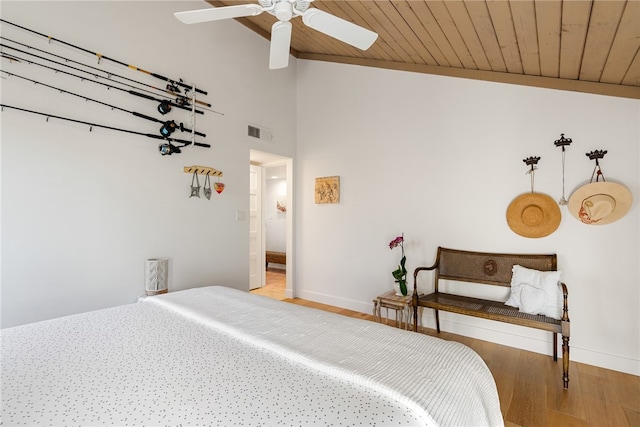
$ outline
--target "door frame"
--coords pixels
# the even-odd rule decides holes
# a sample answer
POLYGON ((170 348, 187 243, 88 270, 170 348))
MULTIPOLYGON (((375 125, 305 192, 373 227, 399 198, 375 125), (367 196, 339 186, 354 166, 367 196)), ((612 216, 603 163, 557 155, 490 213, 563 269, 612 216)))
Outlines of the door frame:
MULTIPOLYGON (((264 219, 264 207, 263 198, 265 187, 264 167, 258 165, 250 164, 250 174, 255 173, 256 177, 255 188, 256 201, 255 212, 255 246, 252 240, 254 223, 252 208, 252 203, 250 200, 249 213, 249 259, 250 263, 249 276, 249 290, 256 289, 263 287, 266 283, 265 260, 265 242, 264 219), (252 247, 255 247, 255 261, 252 257, 252 247), (254 276, 252 272, 253 267, 256 271, 254 276), (253 279, 258 283, 251 283, 253 279)), ((249 185, 250 197, 251 199, 253 186, 249 185)))
MULTIPOLYGON (((286 171, 287 192, 286 201, 287 207, 286 224, 286 235, 285 239, 286 245, 286 282, 285 297, 290 298, 295 298, 295 281, 294 283, 295 272, 294 221, 294 169, 293 159, 289 157, 277 155, 257 150, 250 150, 250 165, 261 166, 263 179, 261 181, 262 188, 260 189, 263 195, 266 191, 266 182, 264 170, 266 167, 286 165, 286 171)), ((261 224, 263 248, 262 253, 262 265, 265 266, 265 256, 264 249, 266 246, 264 207, 259 210, 261 216, 260 220, 261 224)), ((264 270, 262 283, 264 286, 266 272, 264 270)))

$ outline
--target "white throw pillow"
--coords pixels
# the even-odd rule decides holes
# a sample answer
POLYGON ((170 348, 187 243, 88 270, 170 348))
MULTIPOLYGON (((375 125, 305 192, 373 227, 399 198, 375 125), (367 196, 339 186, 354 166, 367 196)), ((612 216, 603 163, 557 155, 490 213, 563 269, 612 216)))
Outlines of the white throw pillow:
POLYGON ((531 314, 540 314, 560 320, 562 314, 563 300, 562 292, 559 284, 560 278, 560 271, 540 271, 523 267, 519 265, 514 265, 512 269, 511 293, 505 304, 517 308, 521 311, 531 314), (525 286, 532 287, 540 291, 544 294, 544 301, 541 307, 537 308, 538 313, 532 313, 530 309, 533 307, 535 311, 540 294, 531 290, 527 290, 524 295, 524 302, 522 292, 525 286))
POLYGON ((545 305, 545 295, 544 291, 534 286, 526 284, 522 284, 520 290, 521 288, 520 300, 521 298, 521 305, 518 309, 522 312, 535 315, 540 314, 543 309, 545 305))

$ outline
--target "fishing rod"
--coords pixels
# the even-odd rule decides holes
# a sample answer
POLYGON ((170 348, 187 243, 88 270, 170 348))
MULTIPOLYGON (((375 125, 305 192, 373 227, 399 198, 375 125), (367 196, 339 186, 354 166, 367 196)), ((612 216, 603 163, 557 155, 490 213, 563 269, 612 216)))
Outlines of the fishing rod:
POLYGON ((161 123, 160 134, 163 136, 170 136, 174 131, 179 130, 182 132, 188 132, 199 136, 206 137, 206 134, 186 128, 182 123, 178 124, 174 121, 164 121, 132 111, 94 99, 85 96, 43 83, 38 81, 3 70, 0 70, 0 72, 12 76, 31 82, 35 84, 44 86, 58 91, 64 93, 78 97, 87 101, 91 101, 111 108, 116 109, 153 122, 161 123))
MULTIPOLYGON (((0 56, 11 61, 24 62, 51 70, 57 73, 61 73, 75 77, 81 80, 101 85, 128 93, 132 95, 159 102, 158 110, 162 115, 166 114, 170 111, 172 106, 192 112, 200 114, 205 114, 202 110, 188 108, 188 107, 176 103, 167 99, 159 99, 152 96, 131 90, 127 90, 122 88, 105 83, 89 79, 85 77, 39 63, 31 60, 0 52, 0 56)), ((56 64, 66 66, 91 75, 96 78, 101 78, 101 76, 95 75, 83 70, 36 55, 28 54, 54 63, 56 64)), ((6 46, 0 43, 0 47, 6 47, 6 46)))
MULTIPOLYGON (((89 65, 67 58, 63 56, 48 52, 42 49, 37 48, 24 43, 12 40, 0 35, 0 39, 28 48, 28 49, 43 53, 65 61, 66 62, 77 64, 90 69, 106 74, 106 78, 110 80, 115 77, 157 90, 177 97, 176 102, 186 106, 191 99, 186 96, 181 94, 179 88, 171 84, 167 84, 167 88, 163 89, 140 81, 123 76, 89 65)), ((8 46, 0 44, 1 46, 37 57, 39 57, 28 52, 24 51, 8 46)), ((211 107, 211 104, 201 100, 196 99, 195 102, 203 106, 211 107)), ((138 88, 136 86, 121 82, 116 82, 134 88, 138 88)))
POLYGON ((92 132, 93 127, 97 127, 117 131, 148 137, 154 139, 164 140, 165 142, 159 145, 159 150, 162 155, 170 155, 174 153, 180 153, 182 148, 192 144, 196 146, 210 148, 210 144, 201 143, 193 141, 164 137, 159 135, 135 131, 98 124, 83 121, 35 111, 9 105, 4 104, 0 104, 0 111, 7 108, 39 115, 46 117, 48 122, 49 118, 53 118, 82 124, 89 126, 92 132), (173 141, 183 145, 177 146, 171 144, 173 141))
MULTIPOLYGON (((29 55, 33 57, 65 67, 90 75, 97 79, 104 78, 104 77, 79 68, 44 57, 0 43, 0 48, 5 48, 29 55)), ((192 111, 188 102, 183 102, 180 98, 174 102, 169 101, 169 98, 164 95, 158 95, 165 97, 167 100, 157 100, 154 98, 150 98, 165 104, 158 107, 160 112, 164 115, 170 111, 172 105, 188 111, 192 111)), ((92 81, 84 77, 73 74, 54 68, 23 58, 18 57, 14 55, 9 55, 4 58, 11 60, 23 61, 27 63, 44 67, 59 72, 74 76, 84 80, 92 81)), ((136 87, 120 82, 114 82, 107 78, 109 80, 113 83, 121 84, 136 89, 136 87)), ((155 96, 155 93, 142 89, 138 89, 151 94, 155 96)), ((197 113, 202 114, 204 113, 200 110, 196 110, 197 113)), ((110 86, 117 89, 124 90, 118 87, 110 86)))
POLYGON ((84 52, 97 56, 99 64, 102 58, 115 63, 151 76, 161 80, 166 81, 172 84, 177 85, 189 90, 193 90, 204 95, 208 95, 206 91, 194 87, 186 84, 180 78, 176 81, 156 73, 151 72, 109 57, 72 44, 38 32, 36 31, 2 19, 0 19, 0 22, 2 22, 32 33, 48 39, 49 42, 54 41, 84 52))

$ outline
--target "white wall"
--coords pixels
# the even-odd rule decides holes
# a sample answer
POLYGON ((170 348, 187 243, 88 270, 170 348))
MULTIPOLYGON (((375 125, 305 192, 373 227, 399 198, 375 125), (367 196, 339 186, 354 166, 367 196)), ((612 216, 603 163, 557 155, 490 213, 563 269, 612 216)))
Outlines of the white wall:
MULTIPOLYGON (((640 375, 640 318, 639 231, 640 102, 634 100, 317 62, 298 61, 298 73, 297 234, 297 257, 296 293, 301 297, 369 313, 373 297, 392 288, 392 272, 400 258, 399 250, 390 251, 387 244, 396 236, 405 233, 408 270, 433 263, 437 246, 488 252, 557 253, 560 270, 569 290, 572 359, 640 375), (523 238, 511 231, 505 220, 508 204, 517 196, 531 190, 525 157, 540 156, 534 189, 558 200, 562 194, 561 151, 552 144, 563 133, 574 140, 566 155, 566 195, 589 181, 594 165, 584 154, 595 149, 609 150, 601 164, 607 180, 624 183, 635 197, 632 209, 622 220, 606 226, 587 226, 574 219, 563 206, 561 225, 553 235, 538 239, 523 238), (340 175, 341 189, 339 205, 314 205, 313 191, 315 177, 340 175)), ((551 334, 489 321, 441 313, 442 329, 549 354, 551 334)), ((427 273, 419 278, 423 290, 431 288, 431 278, 427 273)), ((428 312, 424 322, 433 327, 432 312, 428 312)))
MULTIPOLYGON (((161 256, 170 258, 170 290, 220 283, 248 291, 248 221, 236 221, 236 211, 248 213, 249 149, 258 149, 293 158, 295 139, 295 60, 284 70, 268 71, 268 41, 233 21, 185 26, 173 16, 174 12, 208 7, 205 2, 18 2, 2 1, 1 18, 172 79, 181 78, 209 92, 205 98, 220 115, 210 112, 197 117, 197 130, 208 134, 203 140, 213 148, 189 148, 179 155, 161 157, 157 150, 158 140, 79 125, 6 109, 2 113, 2 328, 49 318, 132 302, 144 292, 144 259, 161 256), (222 169, 227 189, 220 195, 213 193, 212 200, 189 198, 191 178, 182 167, 196 164, 222 169), (275 137, 268 145, 252 143, 245 136, 247 121, 270 128, 275 137)), ((160 125, 13 78, 2 80, 2 103, 102 124, 156 134, 160 125)), ((2 69, 154 117, 188 123, 188 113, 175 111, 165 116, 158 115, 155 103, 21 63, 11 64, 3 60, 2 69)), ((163 88, 165 82, 104 60, 99 66, 95 57, 56 43, 48 45, 44 38, 1 24, 3 36, 163 88)))

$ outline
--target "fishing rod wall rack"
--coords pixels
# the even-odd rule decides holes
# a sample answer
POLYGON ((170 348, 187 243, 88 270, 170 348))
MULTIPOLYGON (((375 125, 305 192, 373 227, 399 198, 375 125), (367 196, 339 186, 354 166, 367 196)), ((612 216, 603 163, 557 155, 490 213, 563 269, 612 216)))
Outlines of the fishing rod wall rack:
MULTIPOLYGON (((195 108, 198 104, 211 108, 211 104, 196 98, 196 94, 208 95, 206 91, 197 88, 195 84, 187 84, 180 78, 173 79, 157 74, 61 40, 0 18, 1 27, 10 26, 47 39, 49 45, 53 42, 70 47, 81 53, 88 53, 98 57, 98 65, 103 59, 115 64, 142 73, 166 83, 166 89, 114 73, 106 69, 54 53, 51 49, 40 49, 25 43, 7 38, 3 32, 0 48, 1 58, 10 62, 14 68, 22 67, 21 63, 36 66, 50 71, 58 75, 70 76, 78 79, 83 83, 98 85, 153 102, 158 103, 157 112, 164 116, 175 108, 181 110, 187 111, 189 115, 187 128, 177 117, 173 120, 161 119, 107 102, 37 80, 4 70, 0 70, 5 75, 32 82, 36 85, 54 90, 62 94, 69 95, 109 107, 112 111, 117 110, 128 113, 136 117, 161 124, 157 134, 98 123, 80 120, 73 117, 65 117, 35 110, 0 104, 0 112, 6 108, 47 117, 47 122, 52 118, 89 125, 91 131, 95 127, 144 136, 162 141, 158 147, 160 154, 168 155, 181 153, 181 148, 189 146, 210 147, 210 144, 196 142, 196 135, 205 138, 206 134, 196 131, 196 114, 204 114, 204 110, 224 115, 209 108, 195 108), (174 131, 189 133, 189 140, 173 138, 174 131), (27 57, 13 55, 5 50, 16 52, 27 57), (47 56, 38 55, 33 52, 41 53, 47 56)), ((221 176, 220 172, 211 176, 221 176)))

